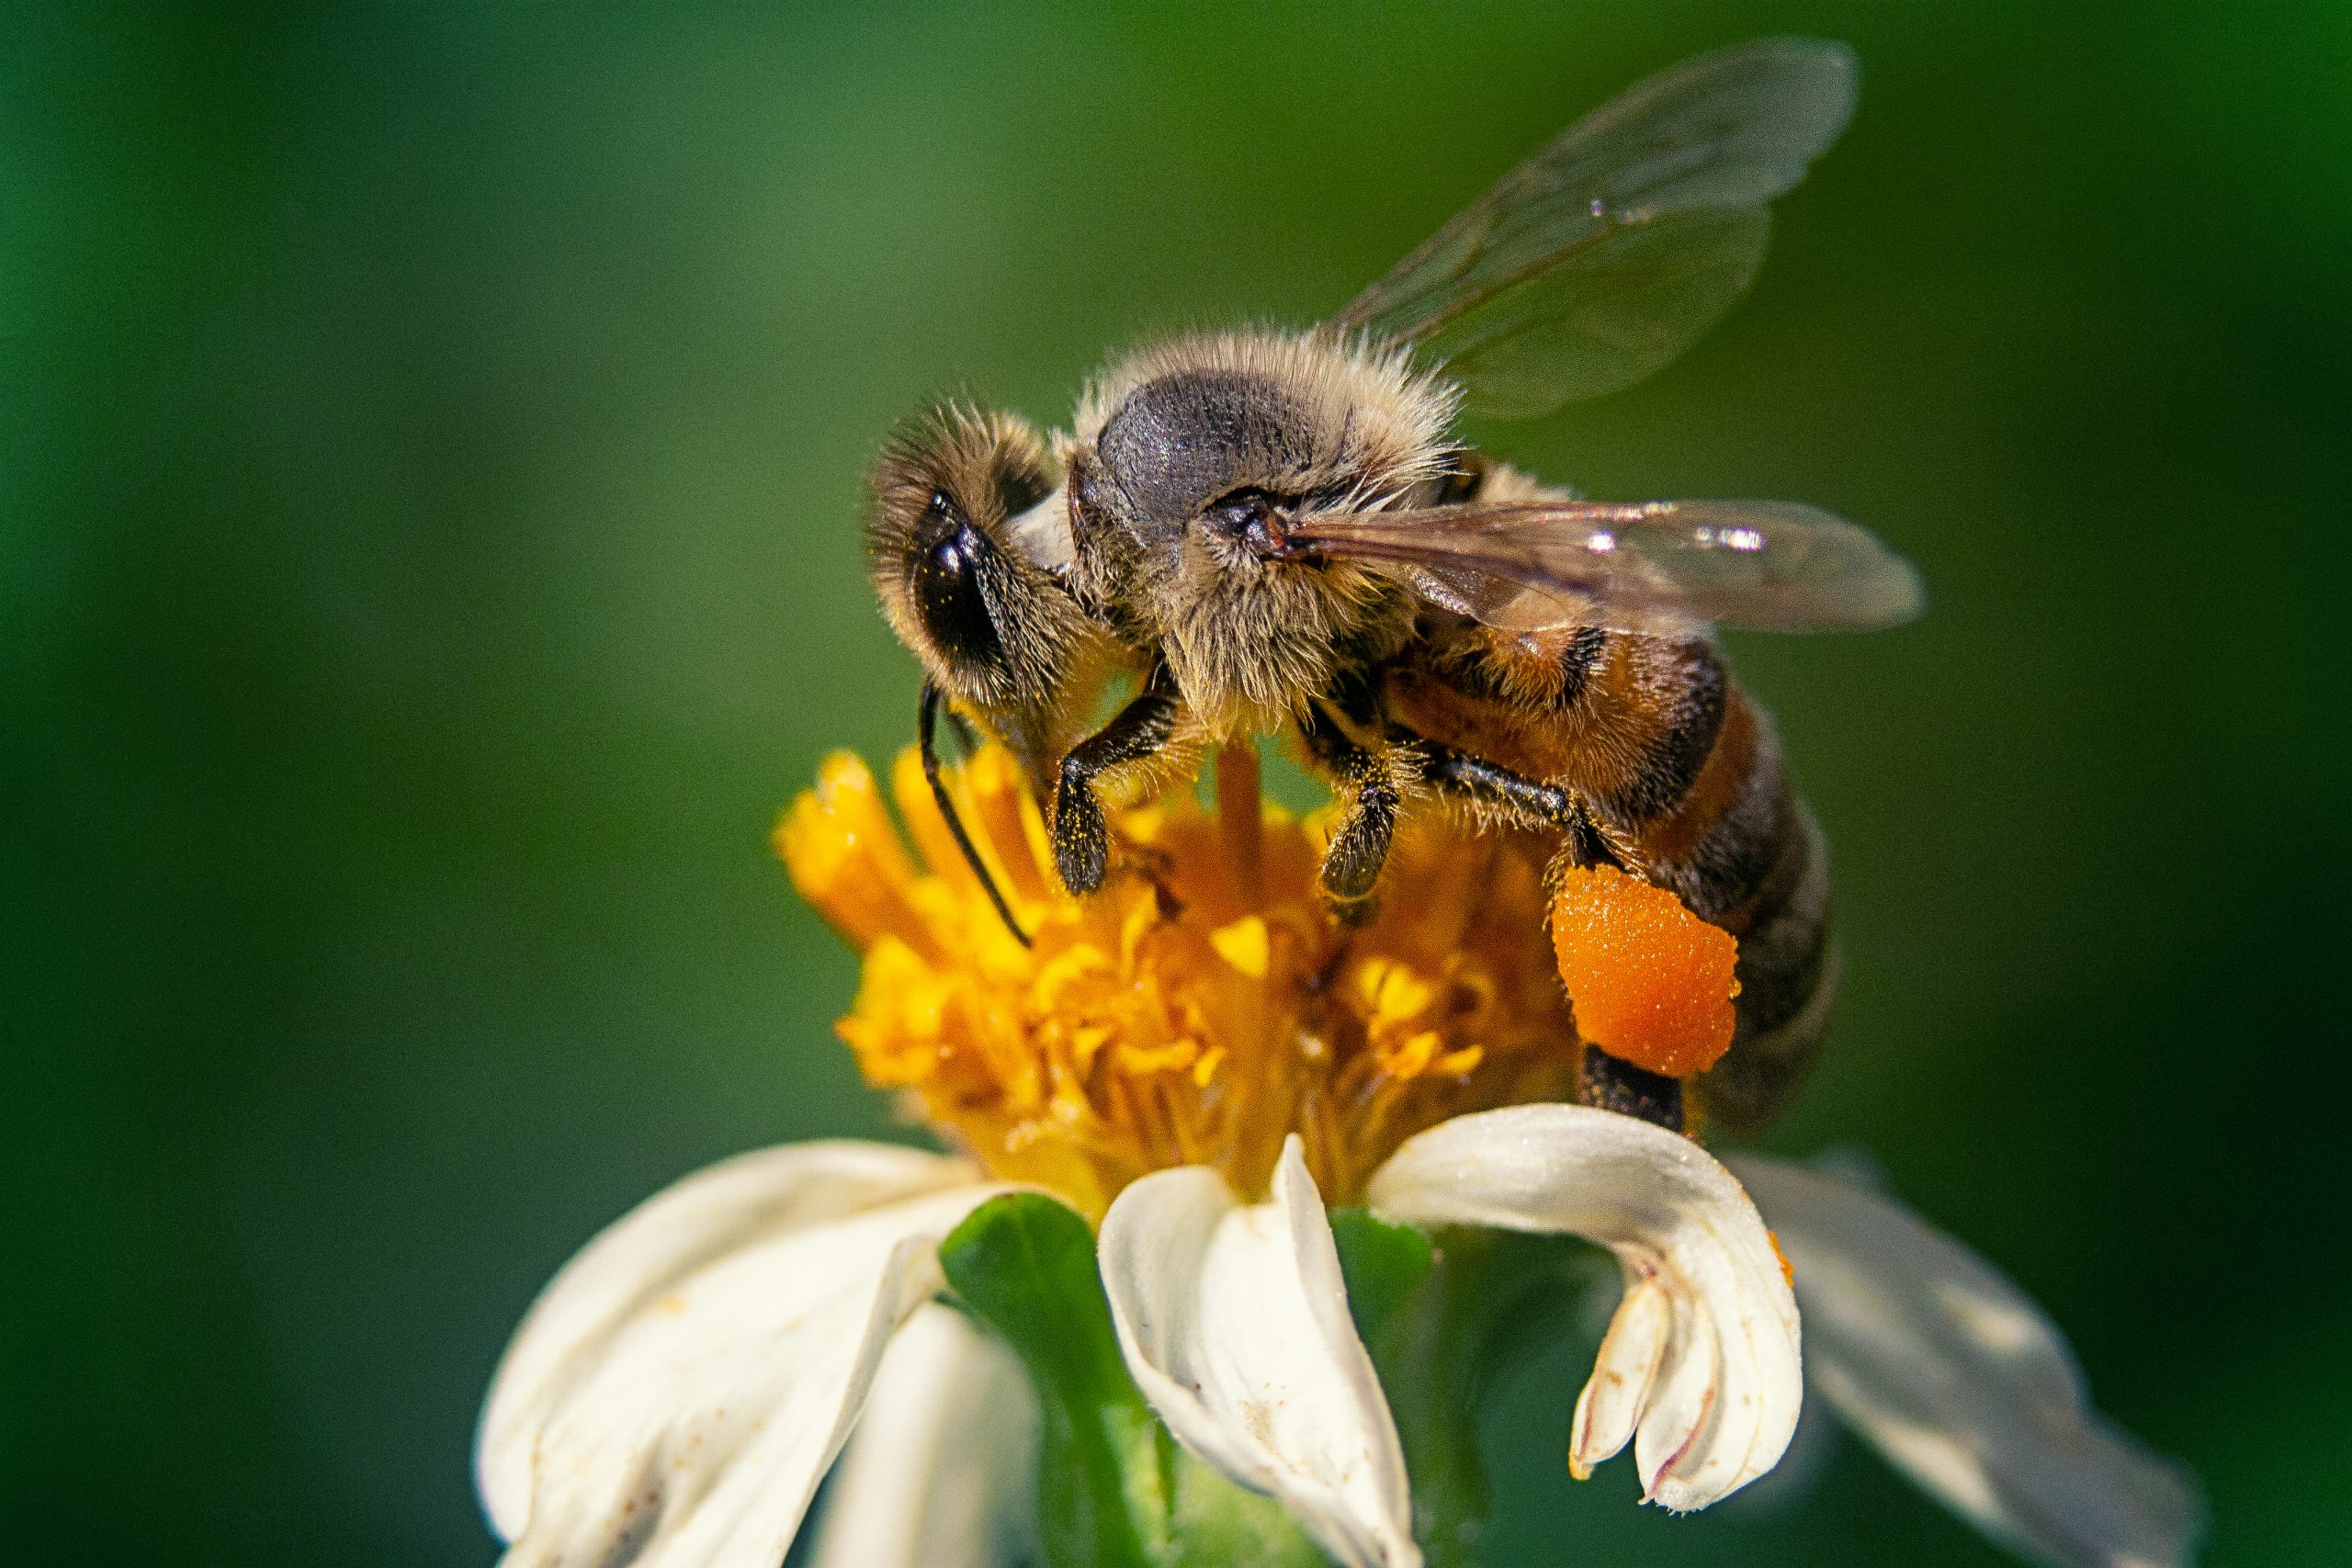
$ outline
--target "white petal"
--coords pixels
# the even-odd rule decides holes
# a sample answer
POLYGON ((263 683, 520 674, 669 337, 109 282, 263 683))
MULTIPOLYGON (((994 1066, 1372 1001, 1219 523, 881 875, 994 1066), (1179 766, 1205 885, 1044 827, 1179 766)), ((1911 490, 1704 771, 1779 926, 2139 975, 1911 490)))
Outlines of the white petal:
POLYGON ((1409 1501, 1401 1448, 1374 1369, 1354 1328, 1326 1213, 1294 1134, 1286 1143, 1268 1203, 1244 1207, 1215 1170, 1196 1167, 1158 1171, 1129 1185, 1112 1204, 1100 1233, 1101 1268, 1123 1352, 1140 1389, 1178 1439, 1223 1473, 1283 1503, 1325 1550, 1344 1565, 1417 1565, 1421 1558, 1410 1537, 1409 1501))
POLYGON ((854 1435, 834 1470, 816 1545, 813 1568, 987 1568, 1023 1561, 1033 1533, 1039 1413, 1027 1374, 1008 1348, 950 1307, 928 1303, 917 1309, 889 1345, 854 1435))
POLYGON ((522 1506, 502 1496, 500 1524, 521 1516, 509 1568, 582 1568, 630 1562, 644 1568, 775 1568, 796 1533, 812 1491, 855 1420, 890 1333, 938 1287, 937 1241, 995 1189, 970 1183, 872 1205, 813 1224, 808 1214, 867 1194, 963 1174, 955 1162, 837 1146, 809 1161, 757 1156, 748 1172, 737 1161, 662 1195, 606 1234, 550 1289, 546 1316, 535 1311, 512 1354, 539 1393, 527 1409, 495 1391, 481 1467, 502 1488, 518 1469, 525 1476, 522 1506), (773 1178, 798 1164, 830 1192, 792 1198, 773 1178), (694 1233, 693 1244, 656 1237, 664 1213, 694 1233), (535 1342, 552 1324, 574 1331, 556 1354, 535 1342), (629 1261, 640 1281, 661 1280, 656 1293, 624 1289, 629 1261))
POLYGON ((1572 1472, 1580 1480, 1633 1439, 1674 1326, 1674 1303, 1668 1292, 1653 1279, 1642 1279, 1628 1284, 1598 1354, 1594 1371, 1578 1399, 1573 1417, 1569 1462, 1572 1472))
MULTIPOLYGON (((1705 1506, 1772 1468, 1792 1436, 1803 1398, 1795 1302, 1761 1219, 1733 1175, 1691 1141, 1634 1118, 1572 1104, 1530 1104, 1458 1117, 1408 1140, 1372 1178, 1370 1202, 1382 1214, 1427 1225, 1458 1224, 1577 1235, 1611 1247, 1624 1270, 1628 1292, 1662 1288, 1671 1306, 1671 1322, 1656 1375, 1640 1398, 1635 1454, 1649 1499, 1678 1511, 1705 1506)), ((1624 1396, 1589 1384, 1578 1405, 1587 1415, 1624 1396)), ((1606 1346, 1595 1382, 1632 1363, 1624 1347, 1613 1360, 1606 1346)))
POLYGON ((790 1145, 739 1156, 690 1176, 654 1196, 605 1230, 566 1265, 541 1293, 504 1354, 483 1413, 477 1442, 477 1477, 486 1509, 503 1539, 520 1536, 528 1516, 536 1437, 552 1411, 595 1366, 620 1327, 692 1272, 757 1236, 772 1235, 890 1200, 971 1181, 975 1173, 966 1162, 895 1145, 839 1140, 790 1145))
POLYGON ((1888 1199, 1809 1168, 1747 1156, 1736 1162, 1790 1255, 1806 1322, 1811 1381, 1830 1404, 1920 1485, 1991 1534, 2031 1556, 2072 1568, 2170 1568, 2188 1562, 2202 1523, 2194 1484, 2179 1468, 2147 1452, 2090 1408, 2081 1374, 2059 1333, 2015 1285, 1967 1249, 1888 1199))

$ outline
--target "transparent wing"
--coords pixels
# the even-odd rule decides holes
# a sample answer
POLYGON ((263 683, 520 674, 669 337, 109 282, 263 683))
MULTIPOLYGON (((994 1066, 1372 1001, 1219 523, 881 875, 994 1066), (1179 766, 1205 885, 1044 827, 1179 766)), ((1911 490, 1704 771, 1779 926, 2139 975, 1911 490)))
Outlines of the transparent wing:
POLYGON ((1599 626, 1637 632, 1679 634, 1711 623, 1790 632, 1874 629, 1909 621, 1924 605, 1917 570, 1867 530, 1813 506, 1784 502, 1702 500, 1622 503, 1574 501, 1478 503, 1305 517, 1285 536, 1289 552, 1352 560, 1394 578, 1439 606, 1507 630, 1532 630, 1564 626, 1599 626))
POLYGON ((1797 182, 1850 118, 1856 92, 1854 58, 1843 45, 1816 39, 1764 39, 1702 55, 1645 81, 1578 122, 1510 173, 1340 312, 1334 324, 1410 344, 1461 384, 1475 412, 1520 418, 1621 388, 1656 371, 1701 335, 1749 285, 1762 259, 1770 223, 1765 203, 1797 182))

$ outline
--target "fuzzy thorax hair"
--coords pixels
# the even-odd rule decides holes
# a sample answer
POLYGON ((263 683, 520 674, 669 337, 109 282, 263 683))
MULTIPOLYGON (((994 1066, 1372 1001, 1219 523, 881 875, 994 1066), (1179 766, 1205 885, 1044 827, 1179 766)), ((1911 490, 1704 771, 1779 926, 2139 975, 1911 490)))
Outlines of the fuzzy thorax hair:
POLYGON ((1263 541, 1320 513, 1374 509, 1414 500, 1445 476, 1456 457, 1449 434, 1455 397, 1448 384, 1413 369, 1402 353, 1337 333, 1233 333, 1178 337, 1116 361, 1090 387, 1080 406, 1069 457, 1077 589, 1134 639, 1157 648, 1200 719, 1215 733, 1279 727, 1349 664, 1383 653, 1408 630, 1405 597, 1387 581, 1341 562, 1280 558, 1263 541))
POLYGON ((1147 384, 1193 375, 1227 375, 1272 382, 1301 401, 1319 427, 1343 434, 1344 449, 1328 455, 1366 469, 1409 469, 1421 465, 1412 479, 1440 478, 1451 455, 1446 444, 1460 396, 1451 383, 1414 367, 1407 351, 1363 336, 1317 329, 1303 333, 1245 331, 1184 334, 1147 345, 1114 361, 1084 388, 1076 413, 1074 434, 1080 445, 1092 446, 1111 414, 1147 384))

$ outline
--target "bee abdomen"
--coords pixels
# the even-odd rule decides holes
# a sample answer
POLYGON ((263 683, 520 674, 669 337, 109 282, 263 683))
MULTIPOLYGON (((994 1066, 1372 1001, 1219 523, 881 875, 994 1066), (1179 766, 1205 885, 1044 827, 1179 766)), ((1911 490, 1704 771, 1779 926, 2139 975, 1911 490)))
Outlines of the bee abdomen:
POLYGON ((1418 735, 1528 777, 1580 793, 1637 856, 1647 878, 1675 893, 1693 913, 1740 940, 1735 1041, 1717 1067, 1691 1083, 1695 1102, 1714 1122, 1737 1131, 1768 1122, 1801 1081, 1822 1040, 1833 986, 1826 860, 1818 832, 1791 787, 1771 728, 1733 680, 1713 644, 1579 629, 1517 637, 1481 627, 1457 641, 1426 644, 1389 666, 1386 692, 1396 716, 1418 735))
POLYGON ((1837 989, 1839 964, 1827 915, 1826 877, 1822 873, 1817 834, 1808 817, 1800 840, 1810 843, 1815 870, 1802 892, 1743 940, 1736 971, 1743 991, 1736 1005, 1737 1022, 1732 1044, 1715 1068, 1691 1082, 1691 1092, 1706 1117, 1728 1132, 1738 1133, 1758 1130, 1774 1120, 1814 1066, 1826 1035, 1837 989))
POLYGON ((1727 733, 1716 761, 1728 747, 1746 752, 1736 797, 1709 822, 1684 856, 1652 860, 1652 878, 1675 888, 1693 910, 1739 939, 1736 1032, 1730 1048, 1716 1067, 1691 1084, 1695 1101, 1711 1120, 1732 1131, 1752 1130, 1772 1120, 1810 1069, 1826 1032, 1837 978, 1830 930, 1826 857, 1819 829, 1789 784, 1769 729, 1741 703, 1752 738, 1740 748, 1727 733))
POLYGON ((1687 807, 1710 764, 1715 762, 1736 704, 1743 707, 1719 652, 1708 642, 1695 641, 1636 649, 1631 645, 1615 663, 1631 697, 1623 711, 1643 716, 1647 732, 1634 744, 1623 773, 1599 802, 1606 812, 1625 826, 1636 829, 1687 807))

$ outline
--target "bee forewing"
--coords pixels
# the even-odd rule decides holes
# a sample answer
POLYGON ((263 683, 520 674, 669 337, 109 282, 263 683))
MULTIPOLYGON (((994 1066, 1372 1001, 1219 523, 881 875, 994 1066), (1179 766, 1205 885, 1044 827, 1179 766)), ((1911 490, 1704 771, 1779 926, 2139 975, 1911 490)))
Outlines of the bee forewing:
POLYGON ((1645 633, 1672 633, 1712 622, 1774 631, 1862 630, 1894 626, 1917 616, 1925 601, 1917 570, 1867 530, 1814 506, 1785 502, 1701 500, 1629 503, 1565 501, 1497 502, 1311 517, 1293 531, 1293 549, 1357 561, 1396 579, 1442 607, 1508 630, 1588 624, 1645 633))
POLYGON ((1498 182, 1336 316, 1334 325, 1409 344, 1462 385, 1474 412, 1523 417, 1632 383, 1661 367, 1702 333, 1747 288, 1762 258, 1770 225, 1765 203, 1794 184, 1846 125, 1856 97, 1854 57, 1842 44, 1779 38, 1706 53, 1643 82, 1576 124, 1498 182))

